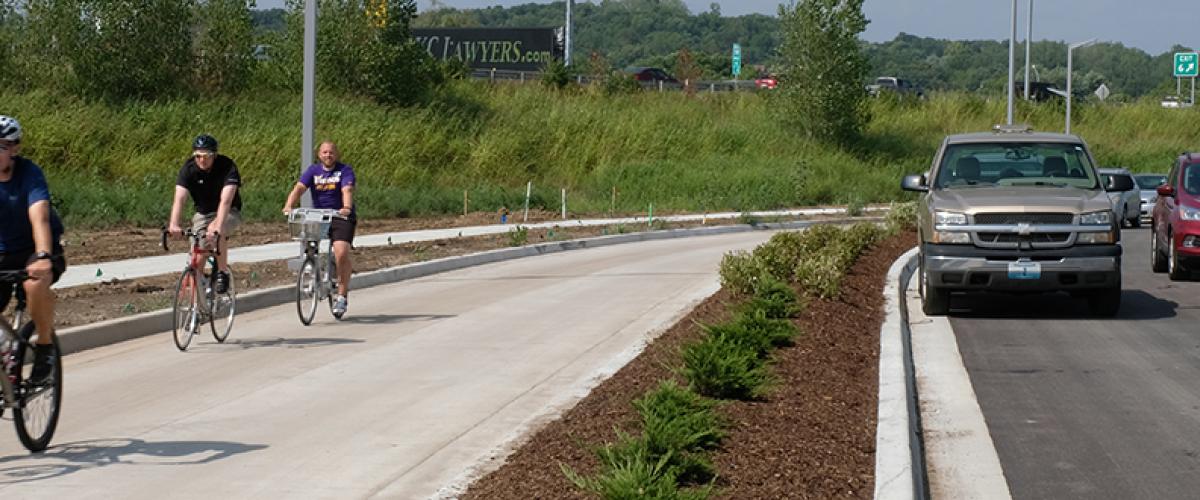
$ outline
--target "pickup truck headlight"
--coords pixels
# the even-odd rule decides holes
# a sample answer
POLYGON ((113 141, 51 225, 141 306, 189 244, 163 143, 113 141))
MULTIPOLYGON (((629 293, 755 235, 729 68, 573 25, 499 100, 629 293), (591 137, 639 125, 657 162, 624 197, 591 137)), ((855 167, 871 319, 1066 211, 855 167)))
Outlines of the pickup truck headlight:
POLYGON ((1080 225, 1112 225, 1112 211, 1107 211, 1094 212, 1082 214, 1080 218, 1080 225))
MULTIPOLYGON (((948 231, 942 231, 935 229, 932 236, 932 242, 939 244, 971 244, 970 234, 966 232, 948 231)), ((956 225, 967 225, 967 214, 942 211, 934 211, 934 220, 935 226, 956 225)))
POLYGON ((967 219, 966 214, 960 213, 941 211, 934 211, 934 219, 935 225, 967 225, 967 219))
POLYGON ((1078 233, 1077 242, 1080 244, 1114 244, 1117 240, 1117 235, 1115 227, 1112 223, 1113 219, 1112 212, 1107 210, 1097 212, 1085 213, 1080 216, 1080 225, 1095 226, 1105 226, 1111 228, 1107 231, 1101 232, 1084 232, 1078 233))
POLYGON ((1200 221, 1200 209, 1187 206, 1180 206, 1180 218, 1184 220, 1191 221, 1200 221))

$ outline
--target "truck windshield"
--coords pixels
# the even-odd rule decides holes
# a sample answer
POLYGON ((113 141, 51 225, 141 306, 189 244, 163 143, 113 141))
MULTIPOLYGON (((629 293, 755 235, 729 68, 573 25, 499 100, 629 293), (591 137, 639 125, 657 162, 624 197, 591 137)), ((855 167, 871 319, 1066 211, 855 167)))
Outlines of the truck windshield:
POLYGON ((964 187, 1006 185, 1067 186, 1088 189, 1098 189, 1098 178, 1087 152, 1081 144, 1063 143, 1019 143, 984 143, 951 145, 947 147, 937 174, 934 189, 950 189, 964 187))

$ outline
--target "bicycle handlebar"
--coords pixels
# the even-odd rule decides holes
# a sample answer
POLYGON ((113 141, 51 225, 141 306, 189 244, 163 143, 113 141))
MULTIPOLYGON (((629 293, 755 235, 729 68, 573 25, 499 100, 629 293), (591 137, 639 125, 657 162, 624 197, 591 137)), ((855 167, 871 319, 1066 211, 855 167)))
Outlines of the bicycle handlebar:
MULTIPOLYGON (((161 245, 164 251, 169 251, 168 241, 170 233, 166 228, 162 228, 161 245)), ((191 228, 186 228, 181 231, 184 238, 202 237, 205 233, 201 232, 197 233, 191 228)), ((219 247, 220 233, 214 233, 213 247, 210 251, 215 255, 219 255, 219 247)))
POLYGON ((30 278, 29 274, 24 270, 11 270, 7 271, 0 271, 0 283, 11 284, 18 284, 30 278))

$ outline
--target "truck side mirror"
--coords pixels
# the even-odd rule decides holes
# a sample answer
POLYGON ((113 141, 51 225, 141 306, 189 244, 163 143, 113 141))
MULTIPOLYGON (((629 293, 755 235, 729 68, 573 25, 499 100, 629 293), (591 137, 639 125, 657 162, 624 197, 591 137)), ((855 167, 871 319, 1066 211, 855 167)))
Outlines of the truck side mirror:
POLYGON ((1105 190, 1112 192, 1123 192, 1133 190, 1133 182, 1127 175, 1109 175, 1105 184, 1105 190))
POLYGON ((902 189, 907 191, 928 192, 929 189, 925 182, 924 175, 908 175, 903 177, 901 185, 902 189))

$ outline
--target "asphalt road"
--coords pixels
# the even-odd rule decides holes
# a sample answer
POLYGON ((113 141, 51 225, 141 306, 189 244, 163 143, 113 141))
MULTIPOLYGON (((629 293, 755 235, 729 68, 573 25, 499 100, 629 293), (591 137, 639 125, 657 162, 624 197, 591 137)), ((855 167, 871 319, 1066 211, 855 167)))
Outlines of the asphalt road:
POLYGON ((467 269, 354 292, 346 321, 336 323, 325 308, 311 327, 301 327, 292 303, 239 316, 229 341, 222 345, 204 337, 186 353, 176 351, 167 333, 66 356, 64 414, 52 448, 40 455, 27 454, 11 431, 0 432, 0 498, 223 498, 421 498, 450 493, 469 478, 473 469, 531 426, 552 417, 638 353, 650 333, 668 327, 694 304, 718 289, 717 266, 725 251, 752 248, 772 235, 764 231, 639 243, 552 254, 467 269))
POLYGON ((954 296, 950 323, 1014 499, 1191 499, 1200 493, 1200 282, 1171 282, 1165 274, 1152 274, 1149 265, 1149 231, 1145 228, 1124 230, 1123 286, 1122 307, 1118 318, 1099 320, 1088 316, 1085 302, 1065 296, 954 296))

